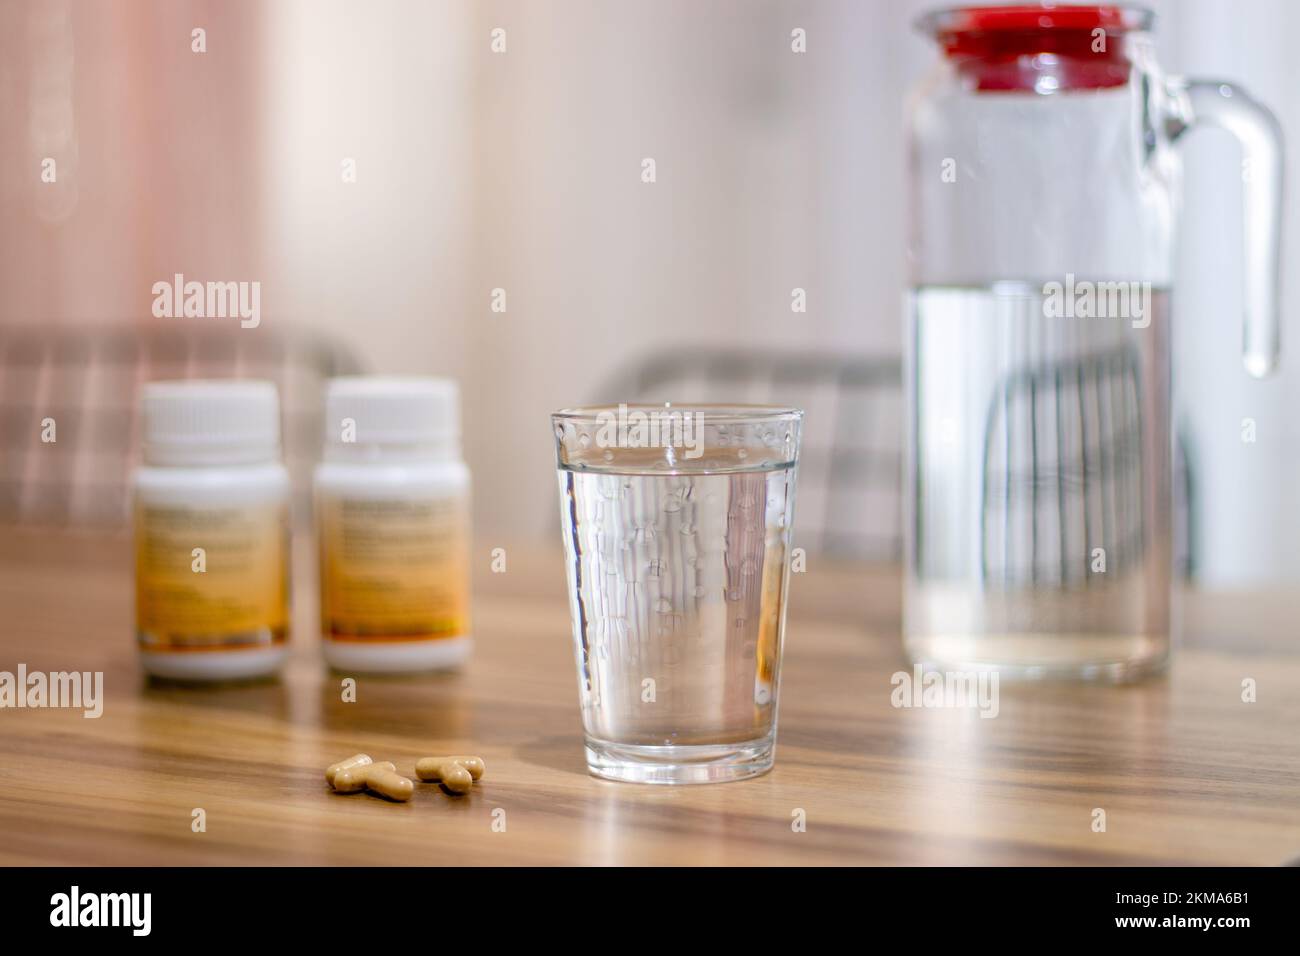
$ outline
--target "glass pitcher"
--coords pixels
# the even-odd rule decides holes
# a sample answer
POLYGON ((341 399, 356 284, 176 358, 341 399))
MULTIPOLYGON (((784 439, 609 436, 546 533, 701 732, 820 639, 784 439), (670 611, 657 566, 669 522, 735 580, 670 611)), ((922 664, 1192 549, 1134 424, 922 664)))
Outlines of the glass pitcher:
POLYGON ((1130 7, 1043 5, 954 9, 925 15, 917 26, 940 44, 942 59, 908 103, 911 287, 907 323, 907 389, 905 647, 913 661, 940 669, 997 669, 1011 676, 1128 679, 1161 669, 1170 647, 1172 449, 1170 401, 1171 285, 1182 137, 1198 126, 1218 126, 1236 135, 1242 146, 1245 237, 1244 362, 1252 376, 1267 375, 1277 358, 1281 142, 1273 115, 1232 84, 1163 76, 1153 59, 1150 12, 1130 7))

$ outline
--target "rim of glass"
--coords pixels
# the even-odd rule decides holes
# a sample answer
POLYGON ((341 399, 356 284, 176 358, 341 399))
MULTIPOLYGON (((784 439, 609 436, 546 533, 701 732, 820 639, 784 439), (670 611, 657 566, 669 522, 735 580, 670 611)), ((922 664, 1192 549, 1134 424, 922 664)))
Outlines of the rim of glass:
POLYGON ((737 403, 621 403, 617 404, 574 406, 558 410, 550 416, 555 425, 572 424, 601 424, 612 415, 616 421, 620 414, 633 412, 688 413, 698 417, 698 423, 705 425, 745 425, 797 421, 801 421, 804 414, 803 410, 792 406, 737 403))
POLYGON ((1113 16, 1118 21, 1117 25, 1126 32, 1151 32, 1156 17, 1152 10, 1139 4, 1105 3, 1054 2, 1043 0, 1037 3, 979 4, 964 6, 947 6, 924 12, 913 21, 914 30, 932 37, 949 31, 986 33, 996 32, 1007 27, 987 26, 981 28, 970 25, 972 18, 984 15, 1002 16, 1008 18, 1037 14, 1044 18, 1035 28, 1044 30, 1077 28, 1079 24, 1070 21, 1090 13, 1098 17, 1113 16))

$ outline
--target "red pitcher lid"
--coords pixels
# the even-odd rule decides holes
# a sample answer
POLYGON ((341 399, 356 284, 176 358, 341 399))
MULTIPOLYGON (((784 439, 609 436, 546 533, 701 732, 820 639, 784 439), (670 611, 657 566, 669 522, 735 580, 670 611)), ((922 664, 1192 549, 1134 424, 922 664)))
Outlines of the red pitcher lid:
POLYGON ((1130 66, 1126 50, 1125 35, 1149 29, 1154 16, 1143 8, 1114 5, 1074 5, 1045 3, 955 8, 928 13, 917 20, 917 28, 935 38, 961 73, 974 81, 979 91, 1029 91, 1049 93, 1065 90, 1098 89, 1124 85, 1128 79, 1130 66))

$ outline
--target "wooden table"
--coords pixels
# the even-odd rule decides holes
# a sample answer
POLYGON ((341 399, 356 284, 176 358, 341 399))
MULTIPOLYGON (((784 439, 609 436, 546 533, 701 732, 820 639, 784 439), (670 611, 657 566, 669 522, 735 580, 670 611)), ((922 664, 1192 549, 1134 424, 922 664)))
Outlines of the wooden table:
POLYGON ((360 680, 358 701, 343 703, 338 680, 317 661, 309 541, 299 545, 294 658, 283 681, 202 689, 152 684, 139 674, 132 641, 130 546, 127 538, 0 533, 0 670, 103 670, 105 711, 98 721, 71 710, 0 710, 0 862, 8 864, 759 864, 1280 864, 1300 856, 1300 650, 1297 596, 1186 597, 1187 635, 1168 677, 1130 687, 1003 684, 999 717, 983 720, 970 711, 893 708, 889 676, 900 669, 898 571, 812 561, 793 581, 776 769, 765 777, 733 784, 672 788, 616 784, 589 777, 584 766, 559 541, 507 548, 507 573, 488 574, 490 541, 478 550, 475 659, 461 675, 360 680), (330 794, 322 778, 323 766, 362 749, 409 772, 414 758, 429 752, 479 752, 489 774, 470 797, 455 800, 423 785, 409 805, 330 794), (1258 702, 1241 702, 1242 679, 1257 680, 1258 702), (1106 809, 1106 831, 1093 832, 1093 808, 1106 809), (206 832, 192 832, 193 809, 206 813, 206 832), (791 826, 799 809, 807 819, 804 833, 791 826))

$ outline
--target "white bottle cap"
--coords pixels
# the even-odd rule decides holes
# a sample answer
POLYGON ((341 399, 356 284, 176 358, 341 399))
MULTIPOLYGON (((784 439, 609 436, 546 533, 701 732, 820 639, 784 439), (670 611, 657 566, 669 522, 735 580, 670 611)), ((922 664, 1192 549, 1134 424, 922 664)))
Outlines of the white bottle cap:
POLYGON ((324 428, 328 447, 394 445, 423 446, 449 451, 457 448, 459 439, 459 390, 456 382, 448 379, 420 377, 355 376, 335 378, 328 382, 324 428))
POLYGON ((280 452, 279 402, 275 386, 270 382, 246 380, 187 380, 145 383, 142 390, 144 460, 149 464, 174 466, 257 463, 278 460, 280 452))

